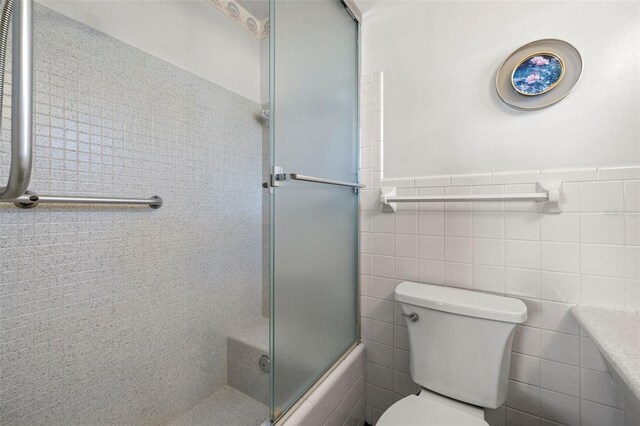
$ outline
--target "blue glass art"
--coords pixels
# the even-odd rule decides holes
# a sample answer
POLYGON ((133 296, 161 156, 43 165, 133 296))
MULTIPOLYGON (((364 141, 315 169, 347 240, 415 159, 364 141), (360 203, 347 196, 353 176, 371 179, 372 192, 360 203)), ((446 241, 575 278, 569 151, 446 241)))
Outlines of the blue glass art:
POLYGON ((528 57, 523 60, 515 67, 511 78, 514 89, 519 93, 529 96, 539 95, 547 92, 554 88, 560 81, 564 74, 564 63, 559 57, 549 53, 538 53, 528 57))

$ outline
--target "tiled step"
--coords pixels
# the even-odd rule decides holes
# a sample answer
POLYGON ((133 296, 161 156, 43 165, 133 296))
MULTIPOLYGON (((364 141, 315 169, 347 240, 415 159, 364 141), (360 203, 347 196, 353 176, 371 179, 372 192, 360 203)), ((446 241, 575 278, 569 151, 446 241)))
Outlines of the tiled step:
POLYGON ((238 331, 227 337, 227 363, 228 385, 264 404, 269 404, 269 373, 262 371, 259 365, 260 356, 269 354, 269 324, 267 318, 262 318, 251 327, 238 331))

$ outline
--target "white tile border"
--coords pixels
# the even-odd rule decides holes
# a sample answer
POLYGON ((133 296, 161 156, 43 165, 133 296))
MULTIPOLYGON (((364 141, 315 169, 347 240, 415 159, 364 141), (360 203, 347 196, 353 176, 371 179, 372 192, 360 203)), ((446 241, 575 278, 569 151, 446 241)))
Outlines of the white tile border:
POLYGON ((447 175, 440 175, 436 176, 415 177, 415 187, 442 187, 451 185, 451 176, 447 175))
POLYGON ((640 165, 636 166, 612 167, 598 167, 598 180, 619 180, 640 179, 640 165))
POLYGON ((393 179, 384 179, 382 182, 382 186, 385 187, 408 188, 415 188, 415 182, 414 178, 395 178, 393 179))
POLYGON ((361 76, 360 81, 360 121, 359 125, 360 135, 360 156, 359 181, 366 185, 366 190, 380 188, 383 177, 383 140, 384 136, 383 125, 384 116, 383 109, 383 76, 382 71, 361 76))
POLYGON ((492 177, 491 173, 479 173, 475 174, 460 174, 451 176, 451 186, 469 186, 484 185, 488 185, 492 183, 492 177))
POLYGON ((532 183, 536 183, 540 181, 540 177, 541 175, 540 170, 533 170, 529 171, 509 172, 499 172, 493 173, 493 184, 509 184, 532 183))
POLYGON ((552 169, 466 174, 440 175, 393 178, 386 178, 382 180, 382 186, 401 188, 425 188, 432 187, 465 186, 510 185, 516 184, 537 183, 543 181, 582 182, 623 180, 640 180, 640 166, 631 165, 622 167, 576 168, 552 169))

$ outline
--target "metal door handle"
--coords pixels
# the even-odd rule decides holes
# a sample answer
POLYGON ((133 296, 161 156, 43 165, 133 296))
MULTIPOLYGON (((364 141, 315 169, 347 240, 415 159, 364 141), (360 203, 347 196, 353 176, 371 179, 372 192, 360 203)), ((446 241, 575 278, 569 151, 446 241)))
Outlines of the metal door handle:
POLYGON ((356 189, 360 189, 365 188, 365 185, 357 183, 339 181, 335 180, 316 177, 303 175, 296 173, 289 174, 289 178, 293 180, 303 181, 315 183, 326 184, 340 186, 348 187, 356 189))

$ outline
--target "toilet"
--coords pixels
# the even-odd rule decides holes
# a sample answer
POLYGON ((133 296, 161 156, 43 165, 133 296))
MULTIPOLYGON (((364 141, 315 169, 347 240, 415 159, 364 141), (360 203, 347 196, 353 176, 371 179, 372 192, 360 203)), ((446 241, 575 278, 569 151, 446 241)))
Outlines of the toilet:
POLYGON ((443 286, 402 281, 395 289, 395 300, 399 302, 408 327, 411 375, 414 382, 422 386, 419 395, 410 395, 398 401, 383 413, 376 426, 487 426, 482 408, 497 408, 505 402, 507 391, 511 348, 516 325, 527 320, 527 309, 523 302, 517 299, 443 286))

